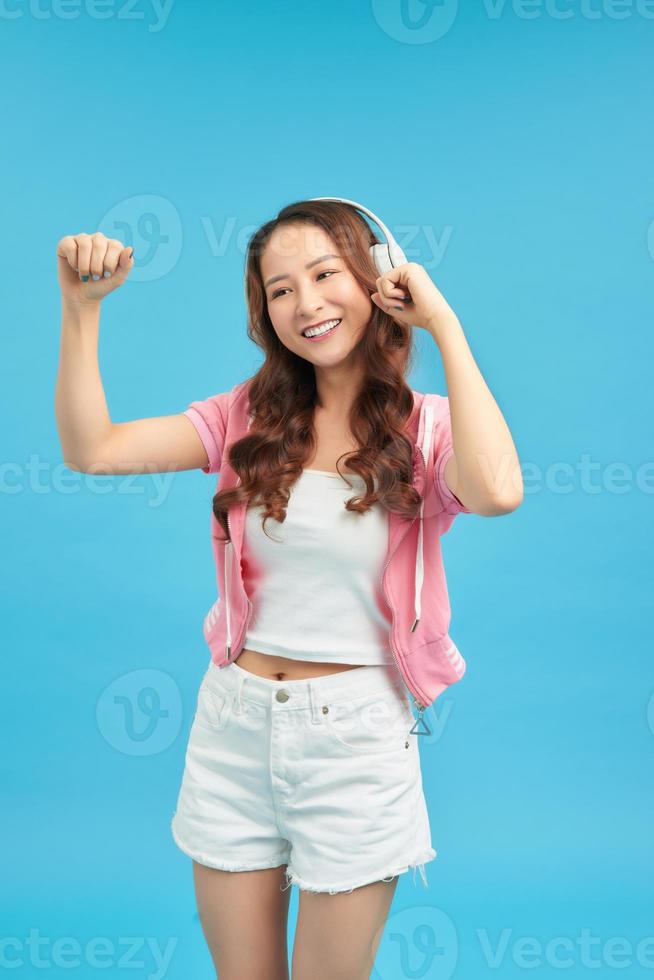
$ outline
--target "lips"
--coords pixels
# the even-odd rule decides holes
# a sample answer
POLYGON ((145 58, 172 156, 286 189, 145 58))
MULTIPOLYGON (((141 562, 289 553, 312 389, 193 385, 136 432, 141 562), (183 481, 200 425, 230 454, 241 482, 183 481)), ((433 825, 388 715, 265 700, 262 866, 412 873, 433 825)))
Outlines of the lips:
MULTIPOLYGON (((302 336, 307 340, 311 342, 316 342, 325 339, 335 333, 338 328, 342 322, 342 319, 338 318, 333 318, 337 321, 335 326, 328 330, 322 333, 315 336, 308 337, 302 332, 302 336)), ((332 322, 328 320, 322 322, 326 323, 332 322)), ((310 329, 309 327, 304 329, 310 329)))
POLYGON ((304 335, 306 331, 316 329, 324 326, 329 323, 333 323, 342 318, 331 317, 333 318, 326 318, 322 321, 316 323, 303 328, 300 332, 304 335))

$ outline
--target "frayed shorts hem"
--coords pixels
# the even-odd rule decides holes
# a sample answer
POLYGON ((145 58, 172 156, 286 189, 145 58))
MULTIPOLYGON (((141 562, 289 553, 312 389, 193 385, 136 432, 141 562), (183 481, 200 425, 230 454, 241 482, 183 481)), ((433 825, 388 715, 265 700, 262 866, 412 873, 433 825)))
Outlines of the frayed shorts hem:
POLYGON ((326 886, 310 882, 295 873, 290 865, 285 873, 286 884, 281 890, 285 890, 294 884, 301 890, 317 893, 324 893, 335 894, 345 892, 351 892, 355 889, 379 881, 390 881, 395 877, 413 868, 413 883, 415 884, 416 870, 420 871, 424 887, 428 888, 427 879, 424 864, 437 857, 436 849, 430 848, 425 854, 403 866, 387 870, 384 875, 365 875, 346 885, 336 885, 326 886))
POLYGON ((207 854, 196 850, 185 844, 178 835, 171 825, 171 832, 176 845, 187 855, 200 864, 215 869, 236 872, 240 871, 261 870, 288 864, 290 856, 288 852, 282 853, 275 857, 250 863, 222 860, 218 860, 207 854))

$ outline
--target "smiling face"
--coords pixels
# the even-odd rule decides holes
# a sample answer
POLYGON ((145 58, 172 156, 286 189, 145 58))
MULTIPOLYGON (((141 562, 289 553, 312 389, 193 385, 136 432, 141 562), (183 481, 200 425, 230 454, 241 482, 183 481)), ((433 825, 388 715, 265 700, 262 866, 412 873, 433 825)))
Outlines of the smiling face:
POLYGON ((270 320, 279 339, 288 349, 321 368, 343 364, 360 340, 370 320, 373 308, 369 293, 353 275, 332 239, 322 228, 312 224, 295 223, 278 226, 272 234, 262 255, 260 266, 270 320), (305 338, 303 331, 312 326, 337 319, 341 321, 335 329, 313 340, 305 338))

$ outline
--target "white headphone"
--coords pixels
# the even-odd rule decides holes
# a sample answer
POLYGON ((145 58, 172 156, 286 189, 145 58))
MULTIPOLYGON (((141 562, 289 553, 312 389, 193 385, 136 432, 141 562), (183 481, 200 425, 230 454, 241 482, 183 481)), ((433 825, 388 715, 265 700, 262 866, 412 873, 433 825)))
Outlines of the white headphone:
POLYGON ((308 199, 316 201, 336 201, 349 204, 363 212, 375 222, 383 232, 387 240, 386 243, 378 243, 370 246, 370 254, 380 275, 384 274, 397 266, 407 263, 407 258, 389 230, 377 216, 362 205, 354 201, 337 197, 320 197, 308 199))

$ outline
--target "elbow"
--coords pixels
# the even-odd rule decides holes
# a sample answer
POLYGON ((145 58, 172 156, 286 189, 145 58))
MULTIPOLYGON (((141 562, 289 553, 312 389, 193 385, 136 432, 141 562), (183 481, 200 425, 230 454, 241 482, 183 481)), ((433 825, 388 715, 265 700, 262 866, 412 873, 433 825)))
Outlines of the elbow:
POLYGON ((78 461, 71 460, 66 458, 64 458, 63 462, 66 467, 73 471, 78 472, 86 472, 86 469, 84 465, 78 461))
POLYGON ((500 516, 516 511, 523 501, 523 494, 521 493, 518 495, 514 494, 509 496, 505 495, 493 498, 491 503, 489 516, 500 516))
POLYGON ((524 492, 521 474, 518 470, 517 474, 512 474, 512 479, 504 481, 504 485, 501 489, 497 488, 490 495, 490 509, 493 516, 499 516, 513 512, 522 504, 524 497, 524 492))
MULTIPOLYGON (((513 512, 519 507, 523 500, 523 493, 501 494, 486 492, 482 498, 467 504, 473 512, 481 516, 491 517, 500 516, 513 512)), ((467 503, 467 499, 463 502, 467 503)))

